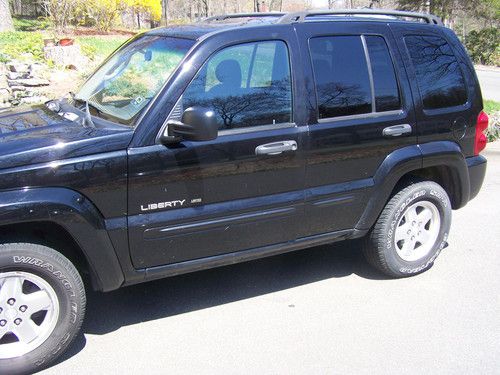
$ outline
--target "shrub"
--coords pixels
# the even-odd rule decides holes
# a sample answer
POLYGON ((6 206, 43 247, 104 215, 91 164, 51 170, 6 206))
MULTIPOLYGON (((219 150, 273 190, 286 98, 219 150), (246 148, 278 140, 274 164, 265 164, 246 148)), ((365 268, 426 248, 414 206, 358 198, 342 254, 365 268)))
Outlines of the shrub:
POLYGON ((490 119, 489 125, 485 133, 487 137, 489 142, 492 142, 496 140, 500 139, 500 111, 497 111, 489 115, 489 119, 490 119))
POLYGON ((477 63, 488 65, 495 65, 500 66, 500 31, 496 28, 487 28, 480 31, 471 31, 468 35, 466 41, 466 47, 468 50, 473 61, 477 63))
POLYGON ((44 60, 43 45, 43 38, 41 33, 31 32, 5 32, 0 34, 0 62, 6 62, 13 59, 22 59, 24 54, 29 54, 30 58, 37 60, 44 60))
POLYGON ((123 4, 121 0, 89 0, 85 2, 84 11, 86 16, 90 19, 98 30, 103 31, 109 31, 116 23, 117 17, 123 8, 123 4))
POLYGON ((75 19, 80 0, 42 0, 41 3, 53 24, 57 32, 61 33, 65 31, 70 22, 75 19))

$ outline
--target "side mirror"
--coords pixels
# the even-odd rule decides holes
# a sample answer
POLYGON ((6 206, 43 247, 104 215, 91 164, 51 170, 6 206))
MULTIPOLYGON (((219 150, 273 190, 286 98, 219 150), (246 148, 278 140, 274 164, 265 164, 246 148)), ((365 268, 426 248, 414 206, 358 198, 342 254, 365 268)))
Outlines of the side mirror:
POLYGON ((180 121, 169 121, 166 129, 160 140, 162 144, 168 144, 177 143, 183 140, 194 141, 209 141, 217 138, 218 132, 218 125, 215 113, 210 109, 199 107, 190 107, 185 110, 180 121))

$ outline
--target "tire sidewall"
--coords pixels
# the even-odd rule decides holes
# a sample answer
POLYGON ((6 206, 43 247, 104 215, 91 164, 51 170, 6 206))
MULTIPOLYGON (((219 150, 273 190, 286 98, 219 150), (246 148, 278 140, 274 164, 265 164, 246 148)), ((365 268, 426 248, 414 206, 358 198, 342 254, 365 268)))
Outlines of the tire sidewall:
POLYGON ((446 247, 451 223, 451 204, 448 196, 444 190, 437 184, 432 182, 425 182, 412 185, 405 194, 401 196, 389 215, 389 219, 385 224, 384 232, 385 234, 383 246, 384 250, 386 263, 389 268, 402 276, 409 276, 423 272, 430 268, 444 247, 446 247), (394 238, 397 225, 401 217, 405 212, 407 208, 416 203, 423 201, 428 201, 432 203, 437 207, 440 217, 441 222, 440 229, 438 236, 431 251, 424 257, 415 261, 405 261, 397 254, 394 238))
POLYGON ((77 285, 81 280, 76 279, 65 267, 64 263, 57 258, 65 259, 59 253, 57 257, 47 255, 56 251, 43 246, 30 244, 2 244, 0 248, 0 273, 12 271, 21 271, 34 274, 40 277, 50 284, 57 296, 59 304, 59 315, 57 323, 49 338, 34 350, 20 357, 8 359, 0 359, 0 373, 4 369, 12 374, 39 371, 62 353, 79 331, 84 312, 84 305, 82 306, 84 299, 77 285))

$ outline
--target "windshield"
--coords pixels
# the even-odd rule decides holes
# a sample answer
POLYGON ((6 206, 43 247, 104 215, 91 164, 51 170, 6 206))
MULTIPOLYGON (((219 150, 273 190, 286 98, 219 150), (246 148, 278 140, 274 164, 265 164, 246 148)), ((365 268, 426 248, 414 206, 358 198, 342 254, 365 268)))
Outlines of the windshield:
POLYGON ((121 124, 132 125, 136 117, 147 105, 159 91, 192 46, 194 42, 190 40, 152 35, 143 35, 133 40, 121 48, 84 83, 79 92, 75 95, 74 99, 88 105, 91 110, 92 114, 121 124))

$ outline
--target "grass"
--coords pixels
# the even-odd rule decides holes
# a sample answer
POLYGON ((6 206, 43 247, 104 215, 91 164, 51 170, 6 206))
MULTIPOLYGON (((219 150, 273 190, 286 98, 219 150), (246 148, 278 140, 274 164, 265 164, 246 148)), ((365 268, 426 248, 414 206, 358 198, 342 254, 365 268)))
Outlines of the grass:
POLYGON ((22 31, 29 32, 44 30, 48 29, 50 26, 50 22, 44 17, 35 18, 25 17, 13 17, 14 30, 18 31, 22 31))
POLYGON ((83 53, 88 57, 94 60, 102 60, 109 55, 129 38, 126 36, 116 35, 118 36, 108 36, 104 37, 94 36, 80 36, 76 37, 76 43, 80 45, 83 53))
POLYGON ((484 100, 484 111, 489 114, 494 114, 492 113, 500 111, 500 102, 498 102, 490 100, 484 100))

